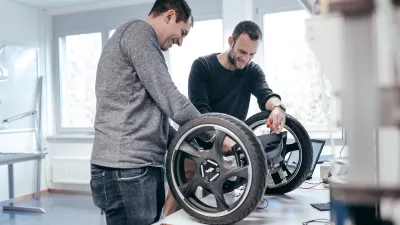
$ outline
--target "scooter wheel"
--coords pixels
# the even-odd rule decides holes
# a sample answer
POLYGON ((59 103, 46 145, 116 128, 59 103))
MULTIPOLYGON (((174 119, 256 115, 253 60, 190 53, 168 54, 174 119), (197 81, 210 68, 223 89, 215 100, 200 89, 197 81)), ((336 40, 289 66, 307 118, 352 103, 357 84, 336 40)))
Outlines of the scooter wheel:
MULTIPOLYGON (((265 155, 260 142, 249 127, 243 122, 229 115, 217 113, 204 114, 181 127, 171 142, 167 156, 166 165, 167 178, 170 190, 176 200, 185 212, 200 222, 207 224, 231 224, 240 221, 251 213, 255 208, 263 196, 266 185, 266 180, 267 168, 265 155), (241 150, 241 157, 245 157, 247 163, 232 165, 225 161, 222 150, 224 138, 228 137, 238 144, 241 150), (196 139, 205 133, 210 133, 215 134, 215 140, 209 149, 200 149, 196 143, 196 139), (227 193, 226 186, 226 181, 238 179, 243 181, 238 189, 239 191, 227 193), (194 166, 194 173, 189 179, 185 170, 188 159, 194 166), (205 197, 199 196, 199 189, 210 193, 205 197)), ((232 155, 237 157, 237 153, 232 155)))
MULTIPOLYGON (((298 159, 296 167, 287 171, 288 174, 284 182, 277 184, 273 183, 271 179, 267 179, 267 186, 265 194, 282 194, 290 192, 300 186, 306 179, 309 175, 311 166, 312 166, 313 152, 311 140, 306 130, 300 122, 288 114, 286 114, 286 119, 285 126, 283 130, 288 132, 288 137, 286 141, 284 151, 282 152, 282 156, 285 160, 287 154, 294 153, 298 155, 298 159)), ((263 111, 252 116, 245 121, 245 122, 253 131, 256 135, 260 134, 261 129, 267 129, 267 124, 266 120, 270 115, 270 111, 263 111)))

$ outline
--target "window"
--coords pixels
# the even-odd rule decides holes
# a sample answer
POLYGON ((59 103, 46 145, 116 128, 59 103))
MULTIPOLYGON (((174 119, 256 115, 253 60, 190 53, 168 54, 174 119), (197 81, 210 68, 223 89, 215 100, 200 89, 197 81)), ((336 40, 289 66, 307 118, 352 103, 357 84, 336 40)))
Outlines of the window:
POLYGON ((190 31, 187 37, 185 38, 181 47, 174 45, 170 50, 170 69, 172 78, 181 93, 188 95, 188 78, 193 61, 199 57, 209 54, 223 51, 223 32, 222 19, 218 19, 214 20, 197 21, 194 26, 190 31))
POLYGON ((89 34, 84 34, 68 36, 60 39, 60 67, 61 97, 61 128, 86 128, 93 127, 95 112, 95 82, 97 66, 102 49, 102 37, 101 33, 93 33, 89 34))
POLYGON ((300 10, 269 14, 265 14, 263 18, 264 32, 264 56, 263 66, 267 81, 274 92, 280 94, 284 103, 288 108, 287 112, 296 118, 305 126, 322 127, 327 128, 328 122, 325 113, 329 98, 328 92, 324 89, 327 85, 315 56, 307 44, 305 36, 305 19, 309 17, 306 11, 300 10))

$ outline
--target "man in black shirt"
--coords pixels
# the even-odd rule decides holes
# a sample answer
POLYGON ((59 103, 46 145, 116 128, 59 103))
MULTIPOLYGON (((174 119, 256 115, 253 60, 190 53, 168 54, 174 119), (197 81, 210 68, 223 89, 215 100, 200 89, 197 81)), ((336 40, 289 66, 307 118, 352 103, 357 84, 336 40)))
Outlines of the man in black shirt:
MULTIPOLYGON (((281 102, 280 96, 271 90, 266 82, 265 75, 259 65, 251 61, 257 51, 262 38, 262 33, 260 27, 255 23, 251 21, 241 21, 235 28, 228 40, 230 47, 228 50, 222 53, 216 53, 201 57, 195 60, 191 68, 188 85, 189 87, 189 99, 201 113, 215 112, 224 113, 235 117, 243 121, 246 119, 252 94, 256 97, 260 110, 264 111, 267 110, 271 111, 272 124, 271 133, 275 133, 279 134, 283 128, 285 123, 285 115, 286 107, 281 102)), ((224 143, 224 151, 227 151, 235 143, 227 137, 224 143)))
MULTIPOLYGON (((272 91, 266 82, 265 75, 259 65, 252 61, 262 38, 262 31, 256 23, 249 21, 242 21, 235 28, 232 35, 228 40, 230 47, 225 53, 216 53, 198 58, 194 62, 191 69, 189 79, 189 99, 201 113, 216 112, 228 114, 237 118, 243 121, 246 119, 252 94, 257 98, 259 107, 263 111, 267 110, 271 111, 272 124, 271 133, 275 133, 279 134, 283 129, 285 122, 285 112, 286 108, 281 102, 280 96, 272 91)), ((163 211, 163 215, 167 216, 180 209, 169 190, 163 211)), ((224 142, 223 150, 226 154, 236 143, 227 137, 224 142)), ((190 162, 185 162, 185 172, 192 175, 196 169, 194 164, 190 162)))
POLYGON ((249 21, 241 21, 235 28, 232 35, 228 40, 230 47, 228 50, 222 53, 216 53, 201 57, 195 60, 191 68, 188 85, 189 85, 189 99, 201 113, 216 112, 228 114, 244 121, 247 116, 250 100, 252 94, 257 98, 259 107, 262 111, 269 110, 273 121, 271 133, 280 133, 284 126, 285 122, 285 107, 281 103, 280 96, 272 91, 266 82, 265 75, 259 65, 251 61, 257 51, 259 45, 262 38, 262 31, 256 23, 249 21))

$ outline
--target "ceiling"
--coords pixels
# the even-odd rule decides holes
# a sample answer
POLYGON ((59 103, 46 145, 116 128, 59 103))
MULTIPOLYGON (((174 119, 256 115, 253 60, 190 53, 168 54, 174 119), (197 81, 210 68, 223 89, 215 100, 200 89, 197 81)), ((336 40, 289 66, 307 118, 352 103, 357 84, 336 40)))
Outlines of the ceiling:
POLYGON ((92 3, 100 1, 104 1, 102 0, 11 0, 13 1, 32 6, 40 8, 46 8, 44 9, 60 7, 70 6, 88 3, 92 3))
MULTIPOLYGON (((119 0, 9 0, 16 2, 43 9, 51 9, 65 7, 73 7, 87 5, 106 4, 108 5, 119 2, 119 0)), ((139 4, 149 2, 153 2, 155 1, 147 0, 123 0, 124 2, 128 2, 132 4, 139 4)))

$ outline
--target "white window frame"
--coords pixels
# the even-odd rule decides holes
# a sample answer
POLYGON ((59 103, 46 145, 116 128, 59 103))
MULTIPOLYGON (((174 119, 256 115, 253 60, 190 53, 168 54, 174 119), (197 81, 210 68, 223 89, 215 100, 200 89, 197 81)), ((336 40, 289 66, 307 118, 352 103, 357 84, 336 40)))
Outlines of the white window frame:
POLYGON ((64 74, 65 68, 63 68, 64 65, 66 52, 65 51, 66 37, 68 36, 84 34, 97 33, 101 33, 102 39, 102 47, 103 49, 106 42, 105 40, 108 40, 109 31, 113 29, 107 29, 103 31, 96 30, 92 30, 84 32, 66 34, 66 35, 55 37, 55 51, 56 53, 54 58, 56 72, 57 76, 56 81, 56 95, 57 95, 55 107, 56 132, 56 134, 81 134, 94 135, 94 127, 68 127, 62 126, 62 101, 63 103, 62 95, 63 91, 62 90, 62 77, 64 74))
MULTIPOLYGON (((338 99, 333 95, 329 103, 331 108, 331 114, 332 122, 331 127, 324 125, 304 125, 305 129, 309 132, 311 138, 322 139, 326 140, 330 138, 329 131, 332 131, 332 136, 335 140, 339 139, 343 139, 344 132, 342 127, 335 123, 340 119, 339 105, 338 99)), ((254 14, 255 21, 260 27, 263 34, 265 34, 264 25, 264 15, 269 14, 283 12, 301 10, 305 10, 301 5, 294 1, 291 3, 285 3, 274 5, 273 7, 269 7, 257 5, 255 7, 255 16, 254 14)), ((255 60, 262 68, 265 68, 265 64, 264 53, 265 49, 264 46, 264 42, 262 41, 259 47, 259 53, 255 60)), ((284 104, 284 98, 283 101, 284 104)))

